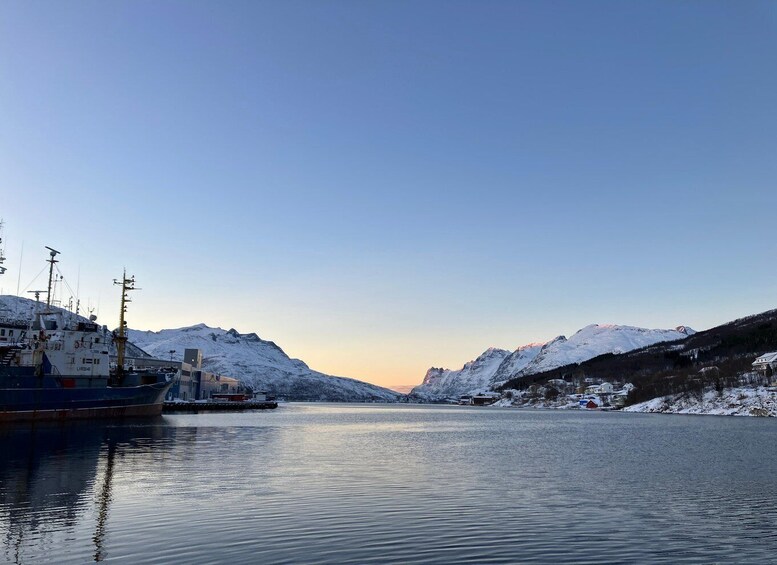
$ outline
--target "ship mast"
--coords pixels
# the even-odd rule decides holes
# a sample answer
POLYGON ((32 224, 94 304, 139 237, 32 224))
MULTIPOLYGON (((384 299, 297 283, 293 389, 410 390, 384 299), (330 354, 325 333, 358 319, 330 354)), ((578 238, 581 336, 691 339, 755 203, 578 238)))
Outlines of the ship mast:
POLYGON ((46 305, 48 309, 51 305, 52 285, 54 264, 58 262, 55 258, 60 252, 50 247, 46 246, 46 247, 50 252, 50 258, 48 261, 50 264, 48 284, 47 299, 46 305))
POLYGON ((114 279, 114 285, 122 285, 122 290, 120 314, 118 333, 114 338, 117 350, 117 365, 115 382, 119 385, 122 383, 124 374, 125 346, 127 341, 125 315, 127 307, 126 304, 131 301, 128 297, 128 291, 139 290, 135 286, 135 277, 126 278, 126 270, 124 270, 123 277, 121 281, 114 279))

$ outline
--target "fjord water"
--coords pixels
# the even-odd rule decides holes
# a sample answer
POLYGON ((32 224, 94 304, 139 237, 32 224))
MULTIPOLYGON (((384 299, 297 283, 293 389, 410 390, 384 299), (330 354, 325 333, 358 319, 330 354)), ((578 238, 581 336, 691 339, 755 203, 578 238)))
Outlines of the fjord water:
POLYGON ((771 562, 777 552, 777 421, 770 419, 491 409, 446 406, 286 404, 274 411, 168 416, 149 421, 0 427, 0 562, 19 563, 320 563, 584 563, 771 562))

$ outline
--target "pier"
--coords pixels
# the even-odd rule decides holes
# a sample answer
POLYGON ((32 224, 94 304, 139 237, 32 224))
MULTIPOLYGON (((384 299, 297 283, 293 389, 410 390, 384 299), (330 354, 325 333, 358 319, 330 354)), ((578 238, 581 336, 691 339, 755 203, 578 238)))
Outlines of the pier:
POLYGON ((234 402, 230 401, 222 402, 218 401, 214 402, 190 401, 165 401, 163 407, 163 413, 182 412, 230 411, 260 410, 271 409, 275 409, 278 405, 276 401, 250 401, 234 402))

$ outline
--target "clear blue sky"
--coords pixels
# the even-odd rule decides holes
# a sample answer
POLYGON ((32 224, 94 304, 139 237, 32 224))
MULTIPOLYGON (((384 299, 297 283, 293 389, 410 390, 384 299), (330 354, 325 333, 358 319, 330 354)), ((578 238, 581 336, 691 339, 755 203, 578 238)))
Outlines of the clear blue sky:
POLYGON ((777 306, 777 3, 740 1, 558 2, 325 2, 32 2, 0 2, 0 215, 4 218, 9 271, 0 282, 5 294, 25 289, 43 265, 46 244, 62 250, 62 269, 71 281, 79 277, 81 299, 99 304, 102 323, 116 324, 118 294, 109 282, 125 267, 141 281, 128 320, 140 330, 204 323, 259 333, 319 370, 388 385, 418 383, 430 365, 457 367, 489 346, 508 348, 573 332, 593 322, 665 327, 687 324, 700 329, 777 306))

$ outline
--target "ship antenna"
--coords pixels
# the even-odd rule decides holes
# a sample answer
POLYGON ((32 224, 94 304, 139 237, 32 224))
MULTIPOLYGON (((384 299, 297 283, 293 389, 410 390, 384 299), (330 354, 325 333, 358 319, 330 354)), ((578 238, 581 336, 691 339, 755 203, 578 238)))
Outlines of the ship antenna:
POLYGON ((134 275, 127 279, 125 268, 121 282, 114 278, 113 284, 122 286, 122 290, 120 314, 118 333, 114 338, 117 350, 117 360, 116 381, 119 385, 123 382, 124 372, 125 346, 127 341, 126 330, 127 325, 124 315, 127 310, 126 304, 131 301, 128 297, 128 291, 141 290, 135 287, 135 279, 134 275))
POLYGON ((46 292, 45 290, 31 290, 26 292, 31 293, 35 295, 35 298, 36 302, 40 302, 40 294, 46 292))
POLYGON ((47 301, 46 305, 48 309, 51 304, 52 283, 53 277, 53 273, 54 265, 58 262, 55 258, 60 252, 50 247, 45 246, 50 252, 50 258, 48 261, 50 264, 47 297, 47 301))
POLYGON ((22 241, 20 254, 19 265, 19 271, 17 275, 17 282, 16 295, 19 295, 20 282, 21 278, 22 265, 23 257, 24 246, 24 242, 22 241))
POLYGON ((2 237, 2 228, 4 223, 2 219, 0 219, 0 275, 4 274, 7 269, 3 265, 6 258, 4 253, 4 249, 2 237))

